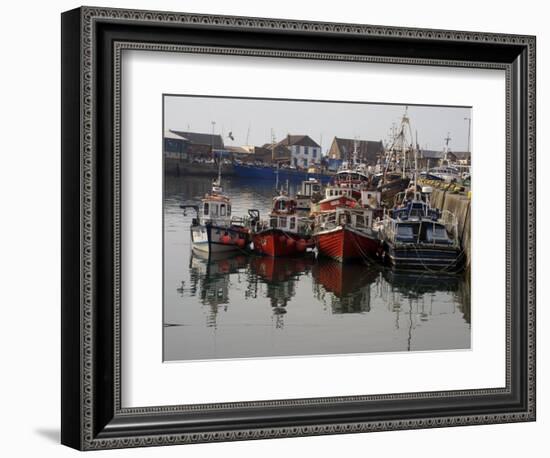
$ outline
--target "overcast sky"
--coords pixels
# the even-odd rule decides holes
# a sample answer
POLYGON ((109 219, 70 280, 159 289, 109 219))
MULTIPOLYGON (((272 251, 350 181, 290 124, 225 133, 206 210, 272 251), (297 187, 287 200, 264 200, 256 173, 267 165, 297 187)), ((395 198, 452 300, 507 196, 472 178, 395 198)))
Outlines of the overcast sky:
MULTIPOLYGON (((388 141, 393 122, 398 126, 405 111, 405 105, 388 105, 357 103, 345 103, 206 97, 182 96, 165 96, 165 129, 169 129, 205 133, 212 133, 213 125, 216 134, 223 134, 225 146, 260 145, 271 142, 271 132, 273 128, 277 142, 288 134, 306 134, 322 145, 323 152, 327 151, 334 137, 357 138, 364 140, 388 141), (231 131, 235 141, 227 137, 231 131)), ((408 106, 408 113, 413 133, 417 131, 419 144, 424 148, 442 151, 448 132, 451 138, 449 145, 451 150, 464 151, 468 150, 468 121, 463 118, 471 118, 471 109, 462 107, 408 106)))

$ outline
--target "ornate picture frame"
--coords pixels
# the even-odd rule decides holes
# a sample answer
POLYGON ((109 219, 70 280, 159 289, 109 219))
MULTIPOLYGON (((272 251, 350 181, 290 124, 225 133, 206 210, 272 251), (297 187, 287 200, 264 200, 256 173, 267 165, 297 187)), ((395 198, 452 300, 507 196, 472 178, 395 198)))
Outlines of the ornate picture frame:
POLYGON ((535 421, 535 139, 536 132, 535 37, 514 35, 285 20, 83 7, 62 14, 62 444, 82 450, 378 431, 528 421, 535 421), (121 160, 120 141, 121 51, 138 50, 311 59, 505 70, 506 79, 506 386, 502 388, 297 399, 127 408, 121 404, 121 160))

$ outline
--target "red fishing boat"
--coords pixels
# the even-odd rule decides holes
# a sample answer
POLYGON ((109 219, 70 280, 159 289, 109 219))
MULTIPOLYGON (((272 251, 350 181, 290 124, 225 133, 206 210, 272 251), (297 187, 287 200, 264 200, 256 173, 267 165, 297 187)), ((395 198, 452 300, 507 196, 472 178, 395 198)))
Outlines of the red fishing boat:
POLYGON ((381 245, 378 234, 373 228, 374 219, 379 217, 381 210, 367 205, 362 207, 357 203, 352 206, 338 206, 334 210, 321 212, 315 216, 315 225, 314 240, 320 255, 329 257, 342 262, 359 259, 373 258, 380 255, 381 245))
POLYGON ((315 246, 311 237, 312 222, 309 218, 301 215, 296 209, 296 201, 283 193, 273 199, 273 208, 269 215, 269 221, 260 221, 258 213, 254 214, 249 211, 251 218, 253 249, 259 254, 277 257, 282 256, 291 256, 303 253, 309 248, 315 246))

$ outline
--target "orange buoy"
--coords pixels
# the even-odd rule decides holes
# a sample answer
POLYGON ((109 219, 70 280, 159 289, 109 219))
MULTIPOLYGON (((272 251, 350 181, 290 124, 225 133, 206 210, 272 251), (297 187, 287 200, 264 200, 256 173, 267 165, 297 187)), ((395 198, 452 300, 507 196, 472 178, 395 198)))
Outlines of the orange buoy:
POLYGON ((245 240, 241 238, 239 238, 236 243, 239 248, 244 248, 245 244, 245 240))
POLYGON ((231 241, 231 237, 227 234, 224 235, 220 238, 222 239, 220 239, 223 244, 229 244, 233 241, 231 241))

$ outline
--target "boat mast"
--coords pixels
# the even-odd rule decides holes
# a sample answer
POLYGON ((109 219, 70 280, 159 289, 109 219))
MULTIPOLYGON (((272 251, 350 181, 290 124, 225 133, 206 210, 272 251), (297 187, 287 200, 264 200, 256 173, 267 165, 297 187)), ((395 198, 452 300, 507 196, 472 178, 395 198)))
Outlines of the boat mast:
POLYGON ((417 165, 417 160, 418 140, 418 133, 416 129, 415 132, 415 145, 413 150, 414 152, 414 185, 415 191, 416 193, 417 185, 417 174, 418 170, 417 165))
POLYGON ((450 132, 448 132, 446 137, 445 140, 444 159, 445 165, 448 165, 448 153, 449 151, 448 146, 451 139, 450 136, 450 132))
MULTIPOLYGON (((219 154, 218 161, 218 176, 216 181, 215 182, 215 186, 220 187, 221 185, 221 162, 222 164, 221 149, 219 154)), ((215 133, 215 127, 216 123, 217 122, 213 121, 211 122, 212 126, 211 146, 212 156, 214 150, 213 146, 215 133)))
POLYGON ((354 170, 357 166, 357 137, 355 137, 354 140, 354 145, 352 167, 354 170))
POLYGON ((408 106, 407 106, 404 113, 401 124, 399 136, 400 136, 400 145, 402 152, 403 161, 402 168, 402 178, 406 177, 407 153, 407 149, 405 145, 405 125, 408 125, 410 131, 410 127, 408 115, 408 106))
POLYGON ((271 146, 272 158, 272 162, 275 162, 275 135, 274 130, 275 129, 271 128, 271 146))

